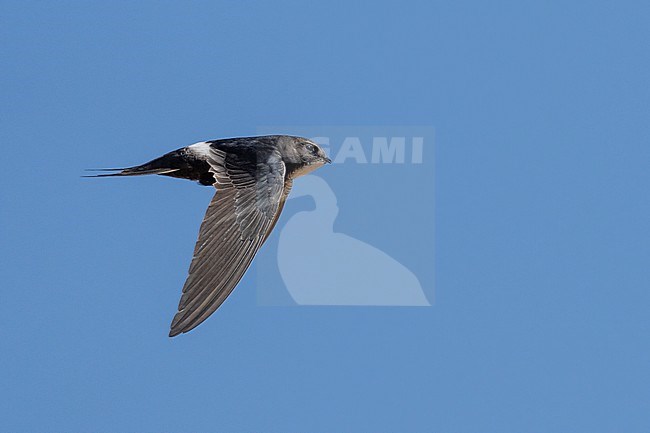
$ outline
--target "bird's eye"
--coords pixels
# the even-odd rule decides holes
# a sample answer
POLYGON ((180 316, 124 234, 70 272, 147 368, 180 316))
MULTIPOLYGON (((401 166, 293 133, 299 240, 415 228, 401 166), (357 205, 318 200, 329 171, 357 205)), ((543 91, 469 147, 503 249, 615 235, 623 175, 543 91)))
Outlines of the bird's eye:
POLYGON ((318 148, 316 148, 318 147, 312 144, 310 144, 307 146, 309 151, 313 153, 317 153, 318 148))

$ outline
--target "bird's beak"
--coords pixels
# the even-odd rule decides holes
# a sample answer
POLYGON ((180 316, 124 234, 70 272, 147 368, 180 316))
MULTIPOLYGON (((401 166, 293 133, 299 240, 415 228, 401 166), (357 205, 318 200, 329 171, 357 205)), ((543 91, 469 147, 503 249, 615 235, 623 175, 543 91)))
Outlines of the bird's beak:
POLYGON ((324 158, 326 159, 324 159, 326 163, 330 164, 332 162, 330 158, 326 157, 324 158))

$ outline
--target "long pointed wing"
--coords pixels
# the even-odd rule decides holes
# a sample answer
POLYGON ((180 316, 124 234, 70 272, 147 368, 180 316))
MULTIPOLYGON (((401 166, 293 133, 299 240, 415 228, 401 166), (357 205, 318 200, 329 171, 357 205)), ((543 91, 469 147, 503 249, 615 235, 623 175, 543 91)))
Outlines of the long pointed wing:
POLYGON ((279 155, 272 155, 264 163, 253 163, 212 148, 209 162, 216 181, 217 192, 210 203, 201 226, 192 261, 177 312, 171 324, 170 337, 189 331, 204 321, 221 305, 243 276, 276 222, 291 184, 284 182, 285 167, 279 155))

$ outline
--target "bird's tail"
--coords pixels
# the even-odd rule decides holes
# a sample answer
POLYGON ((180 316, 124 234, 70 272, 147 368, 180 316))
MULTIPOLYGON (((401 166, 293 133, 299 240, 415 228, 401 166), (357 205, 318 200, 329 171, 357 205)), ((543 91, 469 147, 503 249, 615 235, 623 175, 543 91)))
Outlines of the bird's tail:
POLYGON ((183 148, 168 153, 160 157, 141 165, 126 168, 106 169, 91 169, 86 171, 104 172, 99 174, 90 174, 82 177, 105 177, 128 176, 153 175, 160 175, 197 181, 203 185, 210 185, 214 184, 214 179, 207 162, 203 160, 198 159, 188 152, 183 148))
POLYGON ((85 171, 106 172, 101 174, 87 175, 82 177, 103 177, 151 175, 156 174, 162 175, 174 173, 182 169, 181 160, 179 151, 174 151, 141 165, 124 168, 88 169, 85 171))
POLYGON ((102 177, 125 176, 132 176, 156 174, 167 174, 180 170, 176 168, 155 168, 147 167, 148 164, 144 164, 146 165, 124 168, 89 169, 85 171, 98 172, 115 172, 113 173, 105 173, 88 175, 84 175, 81 177, 102 177))

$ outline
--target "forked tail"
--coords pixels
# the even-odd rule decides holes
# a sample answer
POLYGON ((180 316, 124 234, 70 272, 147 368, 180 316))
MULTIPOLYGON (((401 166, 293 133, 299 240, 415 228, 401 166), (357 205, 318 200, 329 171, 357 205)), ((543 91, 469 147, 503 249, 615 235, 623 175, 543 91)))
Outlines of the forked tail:
POLYGON ((101 172, 109 172, 113 171, 116 173, 107 173, 88 175, 84 175, 81 177, 102 177, 125 176, 132 176, 156 174, 167 174, 180 170, 176 168, 147 168, 146 165, 126 168, 95 169, 86 169, 86 171, 101 172))
POLYGON ((186 148, 182 148, 168 153, 147 163, 137 166, 124 168, 108 169, 90 169, 86 171, 97 171, 106 173, 87 175, 81 177, 105 177, 128 176, 151 175, 161 175, 191 180, 196 181, 203 185, 210 185, 214 184, 214 178, 210 170, 209 164, 204 160, 198 158, 186 148))

